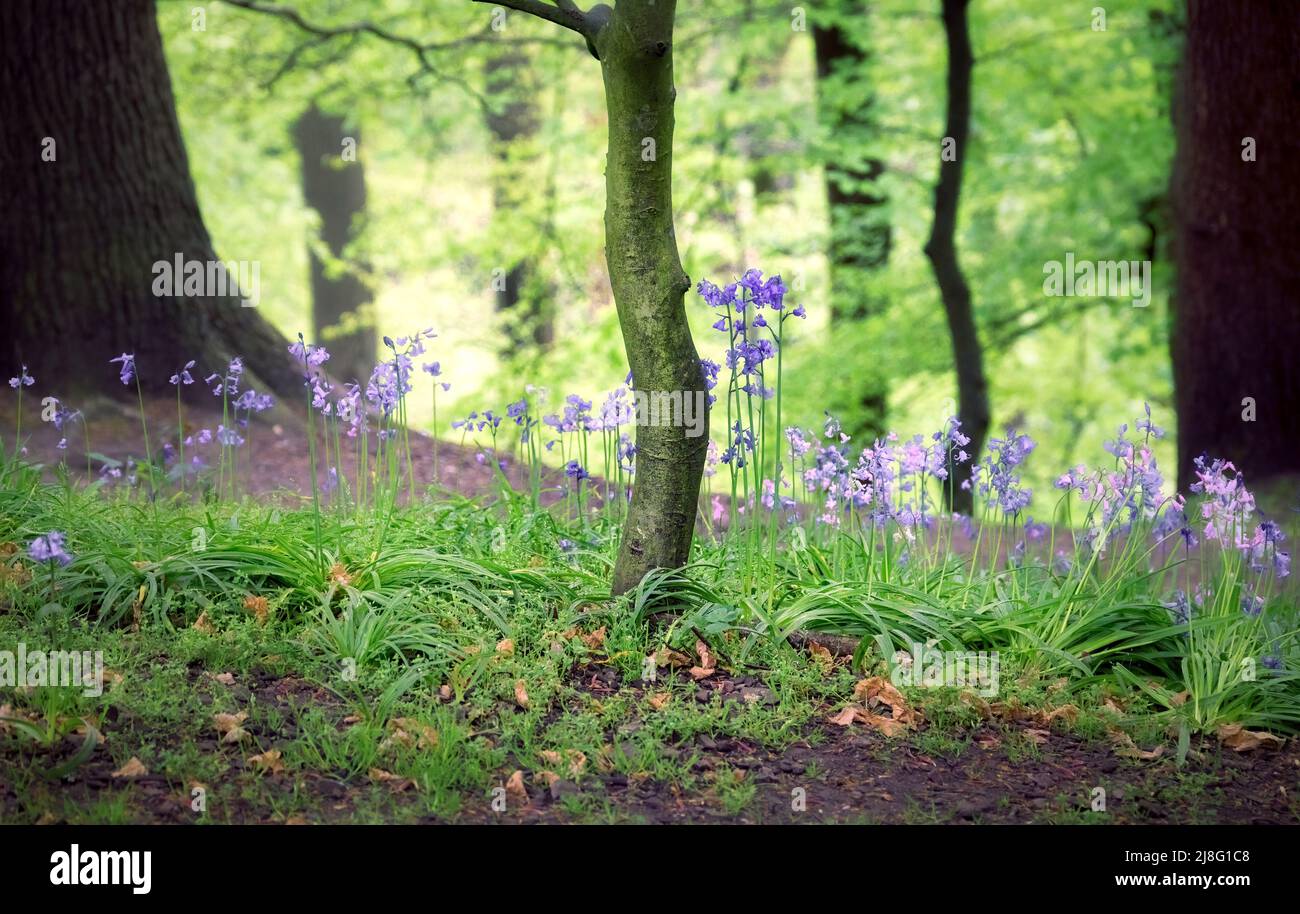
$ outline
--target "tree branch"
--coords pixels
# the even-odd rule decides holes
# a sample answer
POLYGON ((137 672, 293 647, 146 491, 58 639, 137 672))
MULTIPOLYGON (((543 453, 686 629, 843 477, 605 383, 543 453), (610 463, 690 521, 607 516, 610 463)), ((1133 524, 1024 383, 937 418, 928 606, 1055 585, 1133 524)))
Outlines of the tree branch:
POLYGON ((473 2, 489 3, 529 14, 572 30, 590 40, 592 30, 587 18, 572 0, 555 0, 555 6, 540 0, 473 0, 473 2))

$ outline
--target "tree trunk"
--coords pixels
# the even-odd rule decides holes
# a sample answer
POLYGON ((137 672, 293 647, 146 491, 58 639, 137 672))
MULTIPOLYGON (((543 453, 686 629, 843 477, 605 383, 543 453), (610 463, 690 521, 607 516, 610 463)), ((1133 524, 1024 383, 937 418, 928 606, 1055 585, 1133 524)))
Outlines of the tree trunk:
MULTIPOLYGON (((518 148, 533 141, 539 129, 537 105, 532 92, 532 77, 527 55, 515 47, 490 56, 485 65, 487 95, 494 99, 506 99, 499 110, 489 112, 486 118, 494 161, 492 172, 492 189, 494 212, 502 214, 516 210, 523 205, 526 195, 534 191, 536 157, 531 150, 518 148)), ((553 299, 554 291, 535 267, 532 249, 539 226, 531 232, 518 234, 511 240, 500 284, 496 288, 496 311, 506 321, 506 352, 514 352, 529 342, 539 346, 547 346, 554 340, 553 299)))
MULTIPOLYGON (((671 189, 675 91, 672 58, 675 0, 622 0, 593 40, 602 65, 608 115, 605 230, 607 262, 635 390, 645 392, 675 392, 703 399, 704 384, 696 349, 687 324, 683 298, 691 284, 680 262, 673 226, 671 189)), ((633 495, 614 572, 613 591, 619 594, 636 585, 652 568, 682 566, 689 558, 708 433, 689 438, 680 420, 672 425, 638 425, 636 437, 637 453, 633 495)))
MULTIPOLYGON (((815 24, 813 31, 816 62, 819 119, 830 136, 824 167, 830 227, 829 254, 832 320, 858 321, 880 311, 882 303, 873 286, 874 276, 887 265, 891 246, 891 228, 884 213, 885 197, 874 187, 884 170, 883 162, 862 153, 872 134, 867 52, 837 23, 815 24)), ((876 439, 884 433, 887 408, 887 392, 884 377, 877 375, 854 380, 859 385, 857 405, 863 412, 863 422, 850 424, 846 431, 876 439)), ((866 16, 863 4, 853 3, 855 17, 866 16)))
POLYGON ((241 307, 240 295, 153 295, 156 263, 216 259, 197 204, 151 0, 118 0, 108 3, 73 0, 10 0, 0 5, 0 181, 0 332, 6 365, 27 364, 38 378, 61 391, 91 388, 120 390, 108 360, 124 351, 135 353, 144 386, 165 389, 168 377, 188 359, 199 359, 200 370, 215 370, 240 353, 260 382, 283 396, 301 391, 301 378, 285 350, 286 342, 252 307, 241 307))
POLYGON ((1176 272, 1172 350, 1178 423, 1179 486, 1193 482, 1192 461, 1202 454, 1233 461, 1251 482, 1300 471, 1300 332, 1296 303, 1300 280, 1300 135, 1296 133, 1295 101, 1300 82, 1300 6, 1289 0, 1188 0, 1185 52, 1174 103, 1178 145, 1171 181, 1176 272), (1246 161, 1246 137, 1253 139, 1256 161, 1246 161))
POLYGON ((969 466, 979 458, 988 429, 990 415, 982 351, 974 318, 970 291, 961 269, 955 244, 955 238, 963 168, 969 132, 973 59, 967 21, 967 0, 943 0, 942 11, 948 52, 945 148, 949 139, 956 155, 941 155, 939 179, 935 189, 934 220, 925 250, 940 290, 951 337, 958 390, 958 416, 971 443, 965 448, 972 458, 968 464, 952 466, 952 486, 945 486, 944 493, 952 511, 970 514, 973 508, 973 493, 960 487, 969 477, 969 466))
MULTIPOLYGON (((358 158, 343 158, 344 144, 350 139, 354 151, 360 140, 358 131, 345 132, 344 118, 324 113, 313 103, 300 117, 295 126, 295 139, 301 158, 302 187, 305 203, 317 211, 320 219, 320 239, 333 259, 341 259, 347 246, 355 239, 367 205, 364 167, 358 158)), ((314 339, 326 345, 331 354, 330 373, 342 379, 366 379, 377 357, 373 317, 365 312, 373 297, 369 289, 351 270, 333 278, 313 247, 310 252, 310 270, 314 339), (340 322, 348 330, 339 331, 340 322)))

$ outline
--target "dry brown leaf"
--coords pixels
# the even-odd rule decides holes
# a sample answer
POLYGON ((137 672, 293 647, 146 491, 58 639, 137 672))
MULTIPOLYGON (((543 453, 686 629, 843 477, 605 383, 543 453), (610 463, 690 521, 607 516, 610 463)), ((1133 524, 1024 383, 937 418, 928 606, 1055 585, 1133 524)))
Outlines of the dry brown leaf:
POLYGON ((439 697, 442 701, 449 701, 452 697, 452 690, 450 686, 446 684, 440 686, 438 693, 439 697))
POLYGON ((593 650, 600 648, 604 645, 607 633, 607 626, 602 626, 591 633, 580 635, 581 640, 588 649, 593 650))
POLYGON ((517 806, 526 805, 529 798, 524 783, 523 770, 515 770, 507 781, 505 787, 506 795, 509 802, 517 806))
POLYGON ((204 675, 211 680, 226 686, 232 686, 236 683, 232 672, 213 673, 209 671, 204 675))
POLYGON ((554 750, 545 750, 539 751, 538 755, 542 762, 552 768, 559 768, 567 765, 568 774, 574 778, 578 777, 585 769, 587 758, 585 754, 575 749, 567 749, 564 753, 554 750))
POLYGON ((1265 731, 1253 731, 1244 729, 1240 724, 1229 724, 1218 727, 1217 735, 1223 744, 1237 752, 1246 752, 1261 748, 1270 749, 1280 749, 1285 741, 1279 737, 1265 731))
POLYGON ((884 677, 877 676, 859 681, 855 686, 854 697, 868 708, 879 706, 889 706, 893 720, 905 726, 911 726, 920 723, 920 714, 909 707, 899 690, 884 677))
POLYGON ((413 781, 379 768, 369 768, 368 775, 372 782, 377 783, 387 784, 393 792, 402 792, 413 786, 413 781))
POLYGON ((0 581, 13 583, 19 586, 25 586, 31 582, 32 576, 29 567, 20 561, 11 566, 7 564, 0 564, 0 581))
POLYGON ((677 668, 693 666, 692 661, 683 653, 664 647, 655 653, 655 661, 657 666, 677 668))
POLYGON ((329 570, 328 580, 333 583, 343 586, 351 584, 352 578, 344 564, 340 563, 334 563, 329 570))
POLYGON ((496 644, 496 650, 498 654, 507 655, 513 655, 515 650, 515 645, 513 640, 509 638, 504 638, 496 644))
POLYGON ((241 726, 248 716, 246 712, 238 712, 237 714, 219 713, 213 715, 213 721, 217 730, 222 736, 221 742, 225 744, 232 744, 237 743, 250 736, 241 726))
POLYGON ((137 757, 132 756, 122 767, 111 773, 111 777, 119 779, 132 779, 147 776, 149 773, 147 769, 137 757))
POLYGON ((824 669, 828 670, 832 668, 834 664, 834 657, 828 648, 815 641, 810 641, 808 645, 809 652, 813 660, 824 669))
POLYGON ((202 611, 193 626, 194 629, 206 635, 213 635, 217 634, 217 629, 208 618, 206 611, 202 611))
POLYGON ((244 601, 244 608, 253 613, 258 624, 263 625, 267 622, 269 611, 269 606, 267 598, 263 596, 248 595, 244 601))
POLYGON ((517 705, 521 708, 527 710, 530 706, 530 702, 528 694, 525 687, 525 680, 519 679, 514 682, 514 694, 517 705))
POLYGON ((548 770, 540 770, 534 774, 534 779, 540 782, 548 788, 553 784, 561 779, 559 775, 552 771, 548 770))
POLYGON ((269 749, 262 753, 249 757, 248 762, 262 772, 270 774, 281 774, 285 769, 282 759, 282 751, 275 749, 269 749))
POLYGON ((1027 728, 1024 732, 1027 738, 1036 746, 1042 746, 1047 742, 1051 735, 1050 731, 1036 728, 1027 728))
POLYGON ((698 667, 705 670, 713 670, 716 666, 716 661, 710 648, 702 639, 697 639, 695 646, 695 651, 700 660, 698 667))
POLYGON ((284 824, 290 826, 306 826, 310 824, 308 820, 303 816, 299 814, 288 817, 285 819, 284 824))
POLYGON ((1191 696, 1189 691, 1185 690, 1169 697, 1172 707, 1178 707, 1183 705, 1191 696))
POLYGON ((18 545, 11 541, 0 543, 0 557, 6 557, 14 555, 18 553, 19 549, 18 545))
POLYGON ((400 732, 407 738, 401 741, 409 745, 409 733, 415 732, 418 736, 415 744, 418 749, 428 749, 438 747, 440 739, 438 732, 431 726, 408 716, 390 720, 390 725, 394 730, 395 734, 400 732))
POLYGON ((846 727, 852 724, 856 718, 858 709, 850 705, 829 719, 829 722, 837 725, 846 727))
POLYGON ((1067 704, 1045 712, 1040 716, 1040 720, 1044 725, 1048 725, 1058 718, 1063 720, 1066 724, 1071 726, 1077 721, 1079 710, 1074 704, 1067 704))
POLYGON ((671 697, 671 693, 667 692, 659 692, 652 694, 649 698, 649 703, 653 710, 660 710, 667 704, 671 697))
POLYGON ((1118 756, 1140 760, 1153 760, 1164 754, 1165 747, 1162 743, 1149 750, 1143 750, 1139 748, 1128 734, 1113 728, 1110 733, 1112 739, 1116 745, 1115 752, 1118 756))
POLYGON ((714 675, 718 671, 714 668, 705 668, 698 666, 694 666, 689 669, 689 674, 694 680, 699 681, 714 675))

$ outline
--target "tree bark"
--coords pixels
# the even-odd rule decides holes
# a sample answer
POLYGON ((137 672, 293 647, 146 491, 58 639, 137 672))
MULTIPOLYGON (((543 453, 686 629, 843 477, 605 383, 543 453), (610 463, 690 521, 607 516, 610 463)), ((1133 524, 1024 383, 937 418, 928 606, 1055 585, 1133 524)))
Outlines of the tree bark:
POLYGON ((1175 96, 1177 150, 1171 179, 1176 273, 1172 349, 1178 424, 1179 488, 1193 482, 1193 459, 1204 454, 1233 461, 1251 482, 1300 471, 1300 330, 1296 303, 1300 280, 1300 135, 1296 134, 1295 101, 1300 84, 1300 5, 1286 0, 1188 0, 1185 55, 1175 96), (1255 161, 1245 161, 1243 143, 1248 136, 1255 143, 1255 161))
POLYGON ((969 470, 980 454, 991 422, 982 350, 973 313, 971 293, 960 266, 955 241, 963 168, 970 123, 973 58, 970 44, 967 17, 968 0, 943 0, 942 13, 948 50, 946 140, 952 140, 956 155, 948 157, 941 155, 939 179, 935 189, 934 220, 925 251, 938 284, 950 332, 958 390, 958 416, 970 443, 965 450, 972 456, 968 463, 956 466, 950 461, 953 485, 944 487, 944 495, 953 511, 970 514, 973 508, 973 492, 963 489, 961 484, 969 479, 969 470))
MULTIPOLYGON (((333 259, 341 259, 348 245, 355 240, 366 206, 365 168, 359 159, 342 159, 343 144, 349 138, 359 146, 359 131, 346 132, 343 117, 324 113, 313 103, 300 117, 295 126, 295 139, 301 158, 302 187, 305 203, 319 213, 320 239, 333 259)), ((366 379, 376 360, 376 336, 372 316, 365 312, 373 297, 367 285, 351 270, 333 278, 314 248, 309 252, 314 339, 326 345, 331 354, 330 373, 342 379, 366 379), (342 321, 349 328, 347 332, 337 330, 342 321)))
MULTIPOLYGON (((873 276, 887 265, 891 247, 891 228, 883 209, 888 199, 874 187, 884 170, 883 162, 861 153, 872 134, 872 99, 867 72, 868 53, 835 21, 814 25, 813 33, 816 63, 819 119, 828 132, 830 145, 823 163, 830 225, 829 256, 832 319, 836 321, 858 321, 880 311, 882 303, 873 286, 873 276)), ((873 438, 883 435, 887 409, 887 389, 882 376, 870 376, 856 380, 859 388, 856 406, 863 411, 863 422, 849 424, 847 431, 873 438)), ((866 17, 865 3, 849 3, 855 17, 866 17)))
MULTIPOLYGON (((675 92, 672 59, 675 0, 622 0, 594 38, 594 48, 601 59, 609 123, 606 169, 606 257, 628 359, 636 391, 680 391, 685 396, 704 398, 704 384, 697 352, 687 323, 683 297, 691 286, 680 262, 673 225, 671 190, 675 92)), ((708 438, 707 424, 699 437, 688 437, 681 421, 671 425, 638 425, 636 436, 637 456, 632 498, 613 577, 613 593, 631 589, 653 568, 683 566, 689 557, 708 438)))
POLYGON ((200 370, 215 370, 239 353, 260 382, 281 395, 301 392, 301 378, 285 350, 286 342, 252 307, 242 307, 239 295, 153 295, 155 263, 217 259, 195 198, 152 0, 11 0, 0 5, 0 166, 0 344, 6 364, 26 363, 37 377, 63 390, 120 389, 108 360, 124 351, 135 353, 144 387, 165 389, 168 377, 188 359, 199 359, 200 370))
MULTIPOLYGON (((527 54, 517 48, 509 48, 488 58, 485 68, 487 95, 495 100, 506 98, 498 110, 490 112, 486 118, 494 161, 492 173, 492 191, 494 211, 501 215, 519 208, 533 188, 534 177, 529 171, 536 158, 529 150, 521 150, 517 144, 528 144, 534 139, 540 127, 536 102, 530 91, 532 87, 527 54)), ((554 339, 553 289, 540 273, 527 247, 536 243, 530 237, 516 239, 508 255, 502 283, 496 290, 496 308, 498 315, 510 321, 506 327, 506 350, 511 353, 530 342, 540 347, 548 346, 554 339)))

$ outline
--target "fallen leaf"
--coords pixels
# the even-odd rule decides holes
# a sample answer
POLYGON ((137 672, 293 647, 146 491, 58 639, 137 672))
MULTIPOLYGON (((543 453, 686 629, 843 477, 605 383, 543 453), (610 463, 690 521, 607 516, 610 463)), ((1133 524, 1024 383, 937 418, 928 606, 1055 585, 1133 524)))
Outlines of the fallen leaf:
POLYGON ((672 694, 668 692, 653 693, 649 698, 649 704, 655 710, 660 710, 667 704, 672 694))
POLYGON ((715 674, 717 670, 713 668, 705 668, 698 666, 694 666, 689 669, 689 674, 694 680, 699 681, 715 674))
POLYGON ((132 779, 147 776, 149 773, 147 769, 137 757, 132 756, 121 768, 111 773, 111 777, 121 779, 132 779))
POLYGON ((526 710, 530 707, 530 702, 528 694, 525 687, 525 682, 523 679, 515 680, 514 689, 515 700, 519 707, 526 710))
POLYGON ((515 770, 506 783, 505 788, 507 799, 514 805, 519 806, 528 804, 528 795, 524 783, 523 770, 515 770))
POLYGON ((1079 712, 1078 708, 1072 704, 1066 704, 1046 712, 1040 716, 1040 720, 1045 726, 1056 720, 1061 719, 1068 725, 1073 725, 1077 720, 1079 712))
POLYGON ((1244 729, 1240 724, 1229 724, 1218 727, 1217 735, 1223 744, 1237 752, 1246 752, 1261 748, 1272 749, 1280 749, 1285 741, 1279 737, 1265 731, 1253 731, 1244 729))
POLYGON ((280 750, 274 749, 269 749, 262 753, 249 757, 248 762, 265 773, 278 774, 284 771, 285 767, 281 759, 282 754, 280 750))
POLYGON ((515 645, 513 640, 509 638, 504 638, 497 643, 496 648, 497 653, 504 655, 513 655, 515 650, 515 645))
POLYGON ((693 665, 690 659, 683 653, 665 647, 656 652, 655 657, 656 665, 660 667, 671 667, 676 668, 685 667, 689 667, 693 665))
POLYGON ((413 718, 401 717, 390 722, 390 726, 397 732, 409 733, 413 732, 418 734, 415 745, 420 750, 438 747, 440 739, 439 733, 431 726, 413 718))
POLYGON ((368 774, 372 782, 386 784, 394 792, 402 792, 413 786, 413 780, 401 777, 385 770, 378 768, 370 768, 368 774))
POLYGON ((830 722, 837 725, 846 727, 852 724, 856 718, 857 714, 857 709, 850 705, 846 707, 836 715, 830 718, 830 722))
POLYGON ((697 639, 695 646, 695 651, 700 660, 699 667, 705 670, 710 670, 714 669, 716 665, 716 661, 709 646, 701 639, 697 639))
POLYGON ((449 685, 445 684, 440 686, 438 694, 440 699, 443 701, 449 701, 452 697, 452 691, 449 685))
POLYGON ((1164 754, 1165 747, 1162 743, 1149 750, 1143 750, 1139 748, 1128 734, 1113 728, 1110 733, 1112 739, 1116 745, 1115 752, 1118 756, 1140 760, 1153 760, 1164 754))
POLYGON ((595 650, 603 646, 606 638, 607 630, 607 626, 602 626, 592 632, 580 636, 582 641, 587 648, 591 650, 595 650))
POLYGON ((330 568, 328 577, 329 581, 339 585, 346 586, 352 582, 352 578, 347 569, 342 563, 334 563, 330 568))
POLYGON ((219 713, 213 715, 213 721, 217 730, 222 736, 221 742, 225 744, 238 743, 250 735, 242 728, 242 724, 248 717, 247 712, 238 712, 237 714, 219 713))
POLYGON ((1027 738, 1036 746, 1042 746, 1047 742, 1051 735, 1050 731, 1036 728, 1028 728, 1024 731, 1027 738))
POLYGON ((808 645, 809 652, 813 660, 824 669, 828 670, 834 666, 834 657, 828 648, 815 641, 810 641, 808 645))
POLYGON ((269 610, 269 605, 266 597, 249 595, 244 599, 244 608, 253 613, 258 624, 263 625, 267 622, 269 610))
POLYGON ((217 634, 217 629, 208 618, 206 611, 202 611, 193 626, 194 629, 206 635, 213 635, 217 634))
POLYGON ((233 686, 235 681, 233 673, 229 672, 217 673, 207 672, 205 675, 211 680, 226 686, 233 686))

